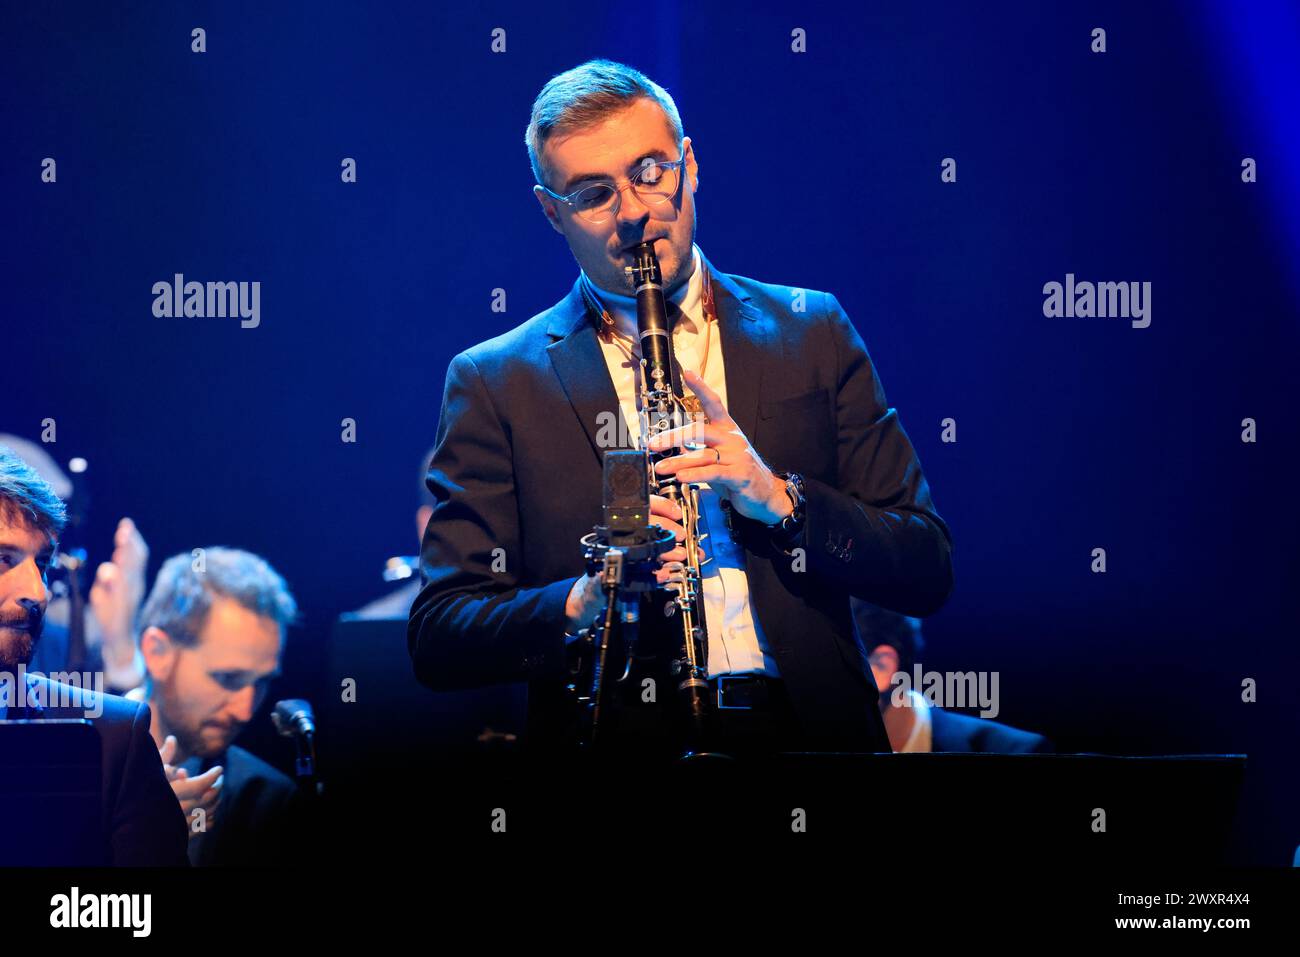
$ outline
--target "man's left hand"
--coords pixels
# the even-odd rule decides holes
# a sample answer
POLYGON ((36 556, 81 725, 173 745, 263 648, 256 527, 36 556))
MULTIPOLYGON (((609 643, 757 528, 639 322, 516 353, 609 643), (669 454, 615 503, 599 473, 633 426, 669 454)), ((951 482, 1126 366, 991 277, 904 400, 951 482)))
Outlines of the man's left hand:
POLYGON ((671 429, 656 436, 646 446, 652 451, 684 447, 687 442, 697 448, 659 461, 654 468, 659 476, 674 475, 682 484, 707 483, 741 515, 766 525, 777 523, 792 512, 793 505, 785 490, 785 483, 766 465, 725 409, 719 397, 697 374, 683 368, 684 381, 699 399, 709 421, 671 429))
POLYGON ((145 595, 145 574, 149 553, 148 545, 130 518, 122 518, 115 532, 112 559, 97 566, 95 579, 89 592, 90 625, 88 640, 102 643, 105 680, 111 688, 130 689, 140 683, 144 676, 143 661, 136 648, 134 623, 145 595))
POLYGON ((105 637, 109 639, 125 640, 130 646, 134 644, 133 623, 145 596, 145 573, 149 555, 148 545, 130 518, 123 518, 119 522, 114 535, 114 549, 110 560, 99 565, 89 595, 89 605, 105 637))

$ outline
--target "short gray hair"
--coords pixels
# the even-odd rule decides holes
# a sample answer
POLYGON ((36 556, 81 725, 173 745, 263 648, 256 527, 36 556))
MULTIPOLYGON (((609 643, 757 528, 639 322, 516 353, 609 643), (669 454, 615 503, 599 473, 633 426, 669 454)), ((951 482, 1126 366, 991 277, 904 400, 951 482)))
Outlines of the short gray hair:
POLYGON ((169 558, 160 568, 152 590, 140 613, 139 633, 152 626, 162 629, 176 642, 184 646, 196 645, 215 597, 229 598, 260 616, 268 617, 284 628, 296 621, 297 606, 284 579, 261 557, 245 551, 222 547, 201 549, 202 558, 184 552, 169 558))
POLYGON ((553 136, 580 131, 598 124, 609 116, 626 108, 639 99, 648 99, 658 104, 666 116, 669 131, 677 143, 683 139, 683 125, 673 98, 666 90, 632 67, 606 59, 593 59, 551 78, 536 97, 525 137, 534 178, 539 185, 545 186, 540 156, 545 143, 553 136))

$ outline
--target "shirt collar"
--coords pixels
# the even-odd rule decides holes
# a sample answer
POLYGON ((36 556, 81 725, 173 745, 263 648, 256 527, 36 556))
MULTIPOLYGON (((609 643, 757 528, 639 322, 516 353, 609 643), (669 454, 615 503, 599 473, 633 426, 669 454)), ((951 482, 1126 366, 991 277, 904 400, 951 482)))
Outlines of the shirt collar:
MULTIPOLYGON (((685 331, 694 333, 700 330, 703 270, 701 263, 702 254, 697 244, 692 243, 693 268, 688 281, 666 298, 678 306, 681 312, 678 322, 685 331)), ((608 292, 595 286, 583 271, 583 277, 598 299, 614 317, 621 331, 636 339, 637 321, 636 298, 608 292)))

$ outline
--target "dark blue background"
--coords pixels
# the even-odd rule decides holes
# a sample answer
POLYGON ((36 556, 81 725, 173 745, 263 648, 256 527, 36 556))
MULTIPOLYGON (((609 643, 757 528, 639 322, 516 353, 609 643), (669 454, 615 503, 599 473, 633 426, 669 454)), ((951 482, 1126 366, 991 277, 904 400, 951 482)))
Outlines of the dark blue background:
POLYGON ((1287 864, 1296 845, 1295 508, 1291 491, 1300 219, 1296 93, 1300 88, 1300 21, 1295 5, 1250 4, 679 4, 644 5, 215 3, 5 4, 0 40, 5 147, 0 154, 6 349, 2 430, 37 438, 43 417, 58 420, 57 458, 88 457, 96 503, 90 542, 102 559, 116 518, 134 516, 159 560, 197 545, 231 544, 263 554, 289 578, 305 612, 291 639, 281 693, 321 693, 320 651, 332 618, 384 591, 377 573, 387 555, 413 551, 417 461, 434 436, 445 370, 454 353, 526 320, 566 293, 577 266, 533 200, 523 135, 532 99, 549 76, 598 55, 643 69, 674 94, 700 164, 698 242, 719 270, 836 293, 853 318, 913 441, 956 541, 956 593, 926 625, 928 668, 999 670, 1004 721, 1046 732, 1064 749, 1132 753, 1250 753, 1241 858, 1287 864), (262 281, 262 327, 243 331, 236 320, 154 319, 151 286, 179 271, 196 281, 262 281), (1044 319, 1042 286, 1070 272, 1082 280, 1152 281, 1153 324, 1142 331, 1121 320, 1044 319), (1260 183, 1240 182, 1241 157, 1258 159, 1260 183), (340 183, 342 157, 358 159, 359 183, 340 183), (940 183, 940 159, 958 159, 958 183, 940 183), (43 157, 58 159, 58 184, 39 182, 43 157), (1108 53, 1089 52, 1092 27, 1107 28, 1108 53), (1259 421, 1258 444, 1239 441, 1245 416, 1259 421), (208 53, 190 52, 192 27, 207 29, 208 53), (1108 573, 1090 573, 1092 548, 1107 549, 1108 573), (1259 681, 1259 703, 1239 701, 1245 677, 1259 681), (807 29, 807 54, 789 51, 792 28, 807 29), (359 442, 340 442, 342 418, 356 418, 359 442), (939 441, 943 418, 957 419, 958 443, 939 441), (490 52, 492 28, 507 29, 507 53, 490 52), (507 290, 508 313, 490 311, 495 287, 507 290))

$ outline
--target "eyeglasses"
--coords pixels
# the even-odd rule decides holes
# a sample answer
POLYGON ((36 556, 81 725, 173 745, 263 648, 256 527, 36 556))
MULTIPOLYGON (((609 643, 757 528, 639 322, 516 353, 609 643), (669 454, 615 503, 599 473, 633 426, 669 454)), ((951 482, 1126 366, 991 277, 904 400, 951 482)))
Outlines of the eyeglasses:
MULTIPOLYGON (((681 160, 656 162, 647 157, 630 179, 628 184, 642 202, 649 206, 659 206, 671 201, 675 196, 682 179, 681 170, 684 165, 684 156, 681 160)), ((593 224, 603 223, 618 213, 623 187, 617 187, 610 183, 596 183, 582 188, 563 197, 544 186, 539 187, 555 200, 566 204, 585 220, 593 224)))

